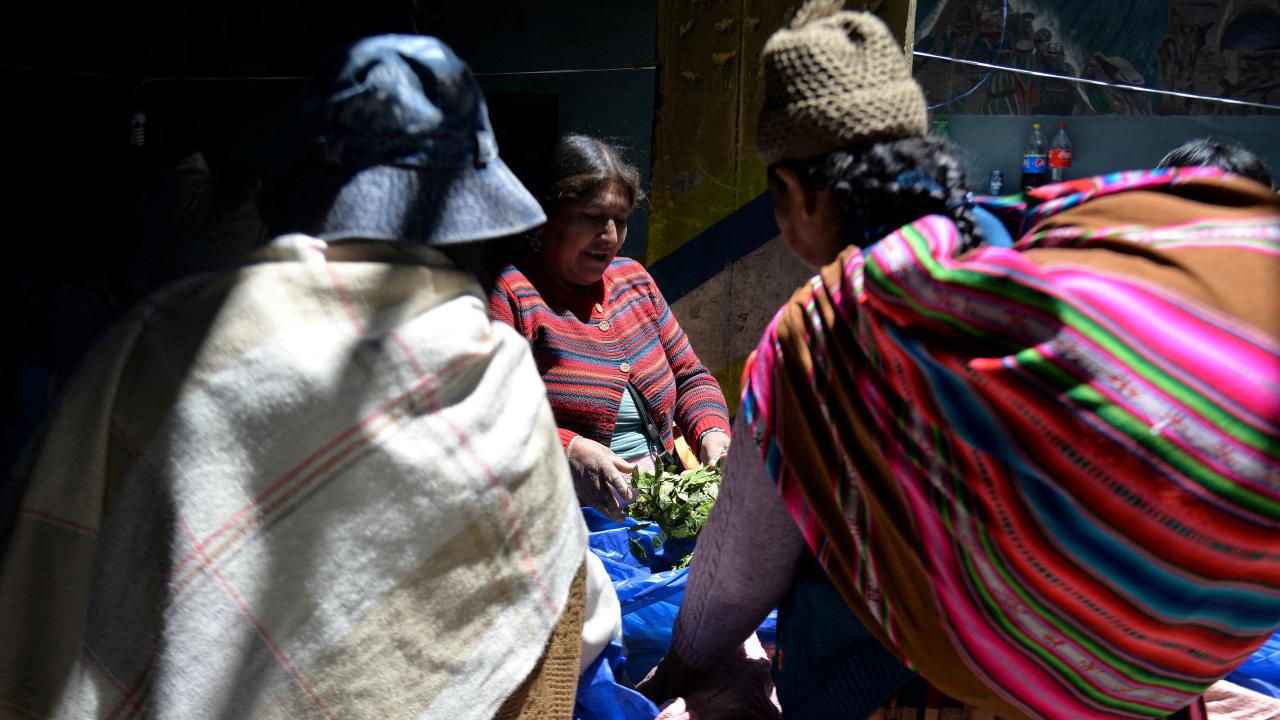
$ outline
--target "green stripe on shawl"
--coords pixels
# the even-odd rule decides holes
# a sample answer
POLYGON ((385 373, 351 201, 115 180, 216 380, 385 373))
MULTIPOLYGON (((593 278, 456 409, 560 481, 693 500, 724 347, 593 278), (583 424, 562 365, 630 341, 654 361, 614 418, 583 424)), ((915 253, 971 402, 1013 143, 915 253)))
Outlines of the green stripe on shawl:
MULTIPOLYGON (((1052 666, 1060 679, 1068 680, 1077 693, 1088 697, 1099 705, 1155 717, 1168 716, 1168 711, 1118 699, 1105 694, 1083 680, 1076 669, 1048 651, 1020 630, 1008 617, 1001 606, 990 594, 984 580, 977 571, 967 553, 962 552, 958 554, 962 559, 970 584, 977 592, 992 619, 1022 647, 1033 654, 1046 664, 1052 666)), ((979 533, 985 544, 985 533, 980 528, 979 533)))
POLYGON ((1203 688, 1203 683, 1179 680, 1171 677, 1155 675, 1115 654, 1081 633, 1071 625, 1063 621, 1035 598, 1019 584, 1000 559, 985 530, 980 530, 979 536, 991 564, 1020 599, 1035 611, 1037 617, 1045 621, 1099 658, 1105 665, 1137 683, 1167 688, 1173 691, 1197 695, 1203 688))
POLYGON ((1091 410, 1109 425, 1194 480, 1217 496, 1269 518, 1280 518, 1280 501, 1264 496, 1225 477, 1206 466, 1167 440, 1151 434, 1145 421, 1111 402, 1094 388, 1081 384, 1034 348, 1029 348, 1016 355, 1019 364, 1052 384, 1075 402, 1091 410))
MULTIPOLYGON (((1145 380, 1200 415, 1206 421, 1225 431, 1239 442, 1265 455, 1280 459, 1280 450, 1267 434, 1243 423, 1200 394, 1161 370, 1113 333, 1072 306, 1035 290, 1008 282, 1008 278, 958 268, 946 269, 929 251, 927 242, 916 226, 907 226, 901 230, 917 262, 939 283, 980 290, 1055 317, 1106 351, 1120 363, 1145 380)), ((1000 339, 947 312, 925 308, 894 284, 873 255, 866 262, 867 270, 874 276, 877 285, 901 298, 920 314, 943 322, 973 337, 979 337, 999 343, 1000 339)), ((1267 513, 1280 513, 1279 507, 1267 513)))

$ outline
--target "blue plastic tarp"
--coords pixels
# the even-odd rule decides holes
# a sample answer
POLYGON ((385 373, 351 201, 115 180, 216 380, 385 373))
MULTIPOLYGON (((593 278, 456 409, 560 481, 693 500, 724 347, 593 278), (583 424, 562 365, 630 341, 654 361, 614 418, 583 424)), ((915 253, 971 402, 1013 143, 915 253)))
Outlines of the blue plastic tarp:
POLYGON ((621 642, 614 640, 582 675, 579 682, 575 706, 575 720, 652 720, 658 713, 657 707, 640 693, 618 682, 619 677, 624 676, 626 663, 621 642))
POLYGON ((1280 631, 1270 637, 1260 648, 1226 678, 1229 681, 1271 697, 1280 698, 1280 631))
MULTIPOLYGON (((646 706, 636 701, 649 702, 626 686, 644 678, 670 648, 672 629, 688 576, 688 568, 672 568, 693 546, 689 541, 672 539, 658 547, 652 546, 659 530, 629 518, 618 524, 590 507, 582 510, 589 530, 589 547, 601 560, 613 583, 621 606, 623 641, 618 647, 611 646, 584 676, 579 688, 577 720, 649 720, 657 713, 651 702, 646 706), (637 558, 632 551, 633 540, 645 547, 645 558, 637 558)), ((770 614, 758 632, 762 643, 772 644, 776 637, 776 615, 770 614)))

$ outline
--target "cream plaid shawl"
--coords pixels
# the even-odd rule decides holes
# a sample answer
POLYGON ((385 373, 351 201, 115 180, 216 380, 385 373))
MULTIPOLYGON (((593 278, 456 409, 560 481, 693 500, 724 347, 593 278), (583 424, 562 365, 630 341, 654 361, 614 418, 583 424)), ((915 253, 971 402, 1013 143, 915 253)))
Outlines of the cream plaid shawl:
POLYGON ((115 326, 71 383, 27 474, 27 490, 0 560, 0 718, 488 718, 531 671, 559 617, 585 550, 585 531, 541 383, 525 342, 507 327, 490 323, 476 283, 431 249, 386 243, 326 244, 304 236, 285 236, 234 271, 197 278, 162 291, 115 326))

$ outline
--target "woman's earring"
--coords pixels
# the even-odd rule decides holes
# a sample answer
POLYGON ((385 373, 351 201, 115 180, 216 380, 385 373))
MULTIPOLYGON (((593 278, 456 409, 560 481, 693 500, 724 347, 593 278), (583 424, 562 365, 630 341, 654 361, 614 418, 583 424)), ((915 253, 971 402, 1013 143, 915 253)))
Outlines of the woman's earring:
POLYGON ((529 248, 534 253, 538 253, 542 251, 543 245, 541 238, 536 235, 529 239, 529 248))

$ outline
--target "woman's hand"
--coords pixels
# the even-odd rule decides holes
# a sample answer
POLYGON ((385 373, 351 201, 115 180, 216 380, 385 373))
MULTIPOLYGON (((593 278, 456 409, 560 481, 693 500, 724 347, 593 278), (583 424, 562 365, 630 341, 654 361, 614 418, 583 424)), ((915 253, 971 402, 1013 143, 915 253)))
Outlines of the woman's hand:
POLYGON ((607 447, 586 437, 579 436, 571 444, 568 459, 579 501, 599 510, 615 521, 621 522, 623 518, 622 508, 634 500, 635 492, 631 483, 631 473, 635 465, 620 458, 607 447))
POLYGON ((699 454, 699 461, 705 465, 713 465, 723 456, 727 454, 730 446, 730 437, 728 433, 717 431, 710 431, 703 434, 699 454))
POLYGON ((778 720, 780 712, 770 673, 771 662, 755 633, 710 673, 697 671, 684 663, 675 652, 670 652, 636 689, 661 706, 658 720, 778 720))

